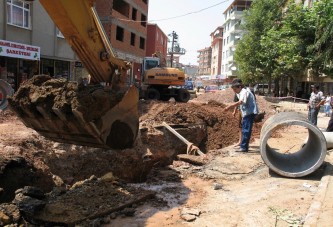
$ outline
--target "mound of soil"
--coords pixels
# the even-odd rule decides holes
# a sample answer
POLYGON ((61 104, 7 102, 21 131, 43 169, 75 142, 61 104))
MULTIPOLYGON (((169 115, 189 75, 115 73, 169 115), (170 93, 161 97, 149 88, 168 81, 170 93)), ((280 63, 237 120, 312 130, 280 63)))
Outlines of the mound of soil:
MULTIPOLYGON (((233 117, 231 111, 223 111, 226 101, 222 100, 223 95, 217 94, 211 97, 207 94, 187 103, 152 101, 139 101, 140 125, 140 139, 133 148, 121 151, 101 149, 58 143, 46 139, 32 130, 25 127, 17 118, 15 114, 9 111, 5 114, 1 114, 0 136, 2 137, 0 154, 4 157, 0 173, 0 182, 12 182, 11 185, 1 184, 3 200, 7 202, 12 199, 16 190, 25 186, 8 180, 13 176, 18 179, 27 176, 34 181, 29 185, 41 188, 46 193, 57 187, 63 188, 66 193, 49 199, 57 209, 53 209, 51 205, 44 208, 50 211, 46 215, 38 218, 41 222, 58 223, 64 214, 58 212, 68 209, 69 219, 75 216, 75 220, 83 220, 87 213, 94 214, 100 210, 109 214, 115 207, 123 207, 116 204, 108 207, 108 199, 112 199, 112 195, 116 195, 118 203, 123 203, 129 198, 131 199, 141 195, 138 191, 133 191, 125 184, 120 186, 116 184, 114 188, 108 186, 104 188, 100 180, 88 181, 87 187, 74 188, 75 182, 84 181, 93 175, 100 179, 106 174, 111 172, 115 177, 127 182, 140 182, 145 180, 153 166, 171 164, 177 154, 186 152, 186 146, 177 138, 161 127, 162 122, 165 122, 174 128, 189 141, 200 147, 201 150, 207 153, 228 146, 237 142, 239 137, 238 119, 233 117), (104 202, 105 207, 101 209, 94 203, 101 195, 105 196, 104 202), (73 201, 74 205, 68 208, 66 202, 73 201), (17 172, 12 166, 20 167, 17 172), (83 208, 91 206, 90 210, 83 208), (89 198, 84 197, 89 194, 89 198)), ((262 123, 254 124, 253 133, 253 139, 258 138, 262 123)), ((233 97, 233 93, 229 93, 229 97, 233 97)))
POLYGON ((25 111, 31 112, 39 116, 40 114, 35 107, 41 107, 48 113, 54 108, 60 109, 64 115, 70 117, 72 109, 76 109, 83 114, 84 119, 89 122, 99 118, 118 103, 122 98, 124 94, 104 89, 104 87, 100 85, 90 85, 86 86, 80 85, 77 82, 69 81, 63 78, 55 79, 47 75, 37 75, 26 81, 21 85, 19 89, 9 101, 12 109, 23 117, 24 117, 25 111))

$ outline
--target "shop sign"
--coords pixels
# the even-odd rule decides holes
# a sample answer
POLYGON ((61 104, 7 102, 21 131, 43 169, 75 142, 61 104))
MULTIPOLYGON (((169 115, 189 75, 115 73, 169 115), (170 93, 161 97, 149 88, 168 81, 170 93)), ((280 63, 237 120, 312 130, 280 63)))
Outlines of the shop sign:
POLYGON ((23 44, 4 40, 0 40, 0 56, 25 59, 34 60, 40 60, 40 47, 23 44))

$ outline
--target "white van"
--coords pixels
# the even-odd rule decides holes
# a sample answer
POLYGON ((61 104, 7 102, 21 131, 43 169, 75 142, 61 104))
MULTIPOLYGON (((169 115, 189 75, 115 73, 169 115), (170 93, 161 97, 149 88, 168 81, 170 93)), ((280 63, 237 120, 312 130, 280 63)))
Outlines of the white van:
MULTIPOLYGON (((269 85, 267 84, 257 84, 254 86, 254 90, 255 94, 267 94, 269 90, 268 91, 269 85)), ((273 90, 274 86, 275 85, 271 85, 271 93, 274 89, 273 90)))

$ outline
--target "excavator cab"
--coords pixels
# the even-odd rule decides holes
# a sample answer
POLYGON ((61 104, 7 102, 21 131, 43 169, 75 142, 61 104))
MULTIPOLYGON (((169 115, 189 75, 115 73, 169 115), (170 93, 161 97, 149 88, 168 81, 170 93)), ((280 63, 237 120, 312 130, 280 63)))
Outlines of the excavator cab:
POLYGON ((12 110, 18 115, 26 126, 32 128, 45 137, 55 141, 80 145, 105 148, 122 149, 132 147, 137 137, 139 125, 138 106, 139 97, 137 87, 127 84, 127 74, 130 64, 116 57, 106 36, 94 8, 94 1, 90 0, 38 0, 62 33, 69 44, 78 56, 85 67, 91 75, 91 84, 81 83, 53 78, 46 75, 38 75, 25 82, 12 97, 8 100, 12 110))

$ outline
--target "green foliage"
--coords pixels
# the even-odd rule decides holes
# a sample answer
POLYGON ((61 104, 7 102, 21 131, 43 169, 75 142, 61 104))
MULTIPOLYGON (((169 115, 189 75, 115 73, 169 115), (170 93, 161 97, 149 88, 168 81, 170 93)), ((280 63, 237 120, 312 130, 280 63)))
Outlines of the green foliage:
POLYGON ((287 76, 296 77, 305 73, 307 69, 312 69, 315 75, 323 73, 333 76, 333 65, 332 61, 333 57, 333 0, 322 0, 318 2, 311 8, 305 7, 301 4, 295 4, 294 1, 276 0, 254 0, 250 9, 245 13, 244 22, 245 33, 243 37, 237 45, 235 56, 240 76, 243 80, 248 82, 265 80, 278 79, 287 76))
POLYGON ((310 63, 310 66, 315 74, 318 75, 322 73, 329 75, 333 78, 333 33, 333 2, 330 0, 324 0, 317 2, 313 8, 313 12, 317 17, 316 25, 315 40, 314 44, 309 46, 308 51, 314 55, 310 63))
POLYGON ((262 45, 261 40, 264 35, 273 27, 277 27, 282 16, 282 12, 281 7, 285 4, 285 0, 255 0, 249 10, 245 12, 244 21, 245 22, 243 27, 245 32, 243 37, 236 46, 235 59, 238 66, 239 73, 243 80, 250 82, 264 80, 267 76, 272 74, 275 63, 274 61, 270 61, 276 53, 274 46, 268 43, 264 46, 262 45))

